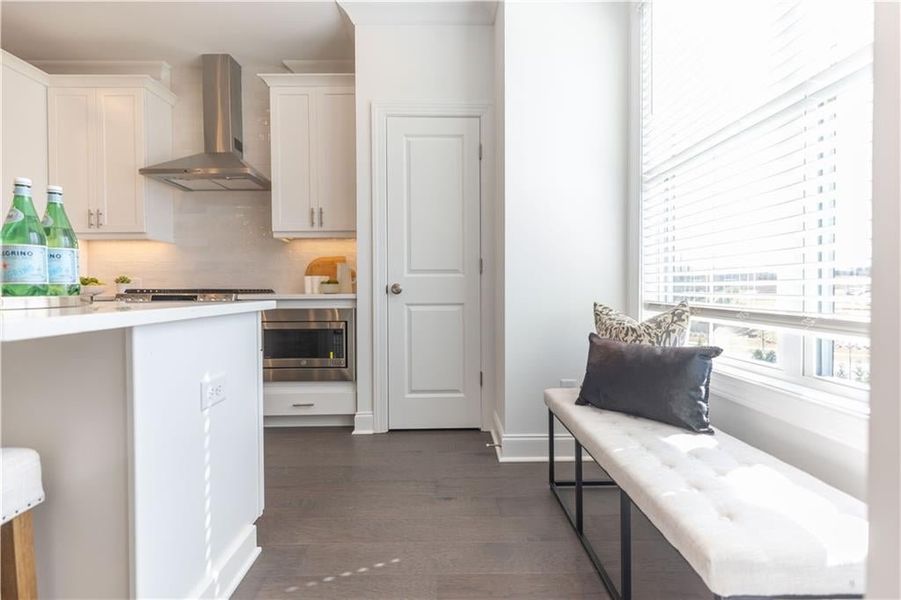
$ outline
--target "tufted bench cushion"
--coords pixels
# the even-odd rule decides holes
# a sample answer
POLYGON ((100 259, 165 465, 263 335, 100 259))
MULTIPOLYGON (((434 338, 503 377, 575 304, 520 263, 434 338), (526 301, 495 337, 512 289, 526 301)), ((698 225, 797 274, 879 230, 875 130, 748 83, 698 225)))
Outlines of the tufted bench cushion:
POLYGON ((36 451, 26 448, 2 448, 2 460, 0 464, 0 509, 3 524, 44 501, 44 493, 42 483, 40 457, 36 451))
POLYGON ((808 474, 718 430, 714 435, 696 434, 666 424, 587 406, 575 406, 578 389, 546 389, 545 404, 663 535, 681 553, 715 595, 725 596, 829 595, 864 594, 868 531, 865 504, 808 474))

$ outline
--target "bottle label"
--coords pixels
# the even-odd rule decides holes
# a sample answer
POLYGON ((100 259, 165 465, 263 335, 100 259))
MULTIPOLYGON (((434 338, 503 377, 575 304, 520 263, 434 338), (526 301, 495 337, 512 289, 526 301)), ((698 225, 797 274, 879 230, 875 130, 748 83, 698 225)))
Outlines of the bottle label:
POLYGON ((62 196, 61 194, 51 193, 49 193, 47 197, 47 201, 50 203, 62 204, 63 203, 62 196))
POLYGON ((15 223, 24 220, 24 213, 20 210, 15 207, 11 207, 7 215, 5 220, 5 224, 15 223))
POLYGON ((48 278, 50 284, 64 284, 68 285, 77 284, 79 280, 78 275, 78 249, 70 248, 50 248, 48 251, 48 278))
POLYGON ((46 246, 32 245, 19 245, 11 244, 2 246, 2 282, 9 284, 46 284, 48 280, 48 254, 46 246))

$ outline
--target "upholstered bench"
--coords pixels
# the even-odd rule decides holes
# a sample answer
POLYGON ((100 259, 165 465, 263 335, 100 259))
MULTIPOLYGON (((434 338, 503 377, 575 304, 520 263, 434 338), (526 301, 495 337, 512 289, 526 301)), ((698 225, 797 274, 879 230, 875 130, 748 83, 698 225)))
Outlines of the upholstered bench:
POLYGON ((715 597, 776 597, 861 598, 865 589, 868 528, 865 504, 814 477, 718 430, 714 435, 698 434, 654 421, 575 404, 579 389, 546 389, 545 402, 549 409, 549 483, 612 597, 631 598, 630 508, 635 505, 694 569, 715 597), (583 488, 587 486, 609 486, 620 488, 622 581, 617 590, 583 532, 583 488), (553 437, 555 416, 575 439, 575 480, 557 481, 554 474, 553 437), (613 481, 584 481, 582 475, 582 452, 583 448, 613 481), (559 487, 575 487, 575 512, 571 513, 561 497, 559 487))

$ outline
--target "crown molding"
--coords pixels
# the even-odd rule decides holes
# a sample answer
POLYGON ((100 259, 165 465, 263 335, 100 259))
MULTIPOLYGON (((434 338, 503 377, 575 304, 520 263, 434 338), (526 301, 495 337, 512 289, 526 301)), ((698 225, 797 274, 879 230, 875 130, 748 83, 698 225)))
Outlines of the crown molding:
POLYGON ((354 87, 355 77, 353 73, 282 73, 268 74, 264 73, 258 75, 270 88, 281 87, 312 86, 354 87))
POLYGON ((32 63, 50 74, 73 75, 147 75, 169 87, 171 83, 171 64, 161 60, 36 60, 32 63))
POLYGON ((354 59, 331 59, 317 60, 295 59, 284 59, 282 62, 285 67, 293 73, 299 74, 322 73, 354 73, 354 59))
POLYGON ((23 75, 48 87, 50 80, 49 74, 30 63, 4 50, 2 52, 2 62, 3 66, 10 68, 23 75))

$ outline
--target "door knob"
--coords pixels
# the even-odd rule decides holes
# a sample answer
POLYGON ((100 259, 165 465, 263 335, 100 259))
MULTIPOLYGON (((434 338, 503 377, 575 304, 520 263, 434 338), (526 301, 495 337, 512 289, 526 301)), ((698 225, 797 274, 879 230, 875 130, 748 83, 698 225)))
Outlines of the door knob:
POLYGON ((390 289, 391 293, 397 295, 401 294, 403 290, 399 283, 395 283, 391 285, 390 289))

